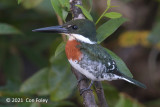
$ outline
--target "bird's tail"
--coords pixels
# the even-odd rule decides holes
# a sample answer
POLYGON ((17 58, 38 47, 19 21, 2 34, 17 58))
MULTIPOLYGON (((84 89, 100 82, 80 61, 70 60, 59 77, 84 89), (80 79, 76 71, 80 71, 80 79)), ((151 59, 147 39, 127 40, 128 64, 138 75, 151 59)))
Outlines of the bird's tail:
POLYGON ((129 77, 124 75, 122 78, 124 80, 135 85, 140 87, 146 89, 146 86, 140 82, 138 82, 138 81, 133 79, 129 77))

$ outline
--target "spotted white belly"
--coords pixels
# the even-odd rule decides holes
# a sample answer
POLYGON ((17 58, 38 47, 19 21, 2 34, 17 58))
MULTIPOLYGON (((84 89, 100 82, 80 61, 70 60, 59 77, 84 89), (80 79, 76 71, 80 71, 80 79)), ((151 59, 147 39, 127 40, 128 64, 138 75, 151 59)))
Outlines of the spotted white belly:
POLYGON ((93 74, 89 72, 85 69, 84 69, 81 67, 80 67, 79 63, 78 65, 76 59, 75 61, 71 60, 69 60, 69 61, 72 66, 73 67, 77 70, 88 78, 92 80, 97 81, 97 79, 93 74))
MULTIPOLYGON (((103 77, 99 76, 97 79, 97 77, 92 74, 94 73, 91 73, 87 70, 83 68, 78 64, 77 63, 76 59, 75 61, 71 60, 69 60, 69 61, 72 66, 73 67, 88 78, 94 81, 102 81, 106 80, 110 81, 120 79, 121 79, 123 78, 117 75, 108 73, 103 73, 103 75, 102 73, 103 77)), ((97 72, 96 70, 95 72, 97 72)))

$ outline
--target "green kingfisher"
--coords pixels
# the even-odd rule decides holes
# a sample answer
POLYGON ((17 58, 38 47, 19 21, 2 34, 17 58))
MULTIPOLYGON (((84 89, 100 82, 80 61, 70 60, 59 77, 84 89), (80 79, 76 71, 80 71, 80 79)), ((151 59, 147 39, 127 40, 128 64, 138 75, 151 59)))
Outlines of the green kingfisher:
POLYGON ((143 84, 127 76, 120 71, 117 67, 116 63, 111 57, 107 51, 102 46, 97 43, 96 32, 96 28, 94 23, 86 19, 76 19, 78 20, 73 20, 66 23, 60 26, 54 26, 36 29, 32 31, 37 32, 42 32, 59 33, 64 34, 68 36, 68 40, 66 44, 65 49, 66 55, 70 64, 78 71, 84 75, 89 79, 91 80, 91 83, 88 88, 89 90, 94 81, 101 81, 108 80, 108 81, 120 79, 124 80, 143 88, 145 88, 147 87, 143 84))

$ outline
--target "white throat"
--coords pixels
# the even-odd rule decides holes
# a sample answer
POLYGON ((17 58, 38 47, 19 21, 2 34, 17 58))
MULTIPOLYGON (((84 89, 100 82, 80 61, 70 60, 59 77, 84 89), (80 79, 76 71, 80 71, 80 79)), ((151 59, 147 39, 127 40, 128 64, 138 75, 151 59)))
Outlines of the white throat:
POLYGON ((96 44, 97 42, 92 41, 89 39, 79 34, 65 34, 69 36, 69 40, 77 39, 77 40, 87 43, 92 44, 96 44))

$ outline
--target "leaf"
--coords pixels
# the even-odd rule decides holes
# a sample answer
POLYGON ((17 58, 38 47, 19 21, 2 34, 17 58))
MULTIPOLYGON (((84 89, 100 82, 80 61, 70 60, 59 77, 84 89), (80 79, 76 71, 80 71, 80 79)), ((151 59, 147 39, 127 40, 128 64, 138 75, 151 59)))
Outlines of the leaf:
POLYGON ((35 94, 42 95, 48 95, 49 93, 48 81, 48 77, 49 69, 47 68, 45 68, 39 71, 31 77, 28 79, 21 85, 20 92, 35 94))
POLYGON ((100 43, 108 37, 119 28, 121 24, 122 24, 127 20, 124 18, 120 18, 116 19, 110 19, 110 20, 106 22, 97 29, 97 35, 98 43, 100 43))
POLYGON ((59 0, 51 0, 52 6, 56 14, 58 14, 63 20, 62 12, 62 8, 60 3, 59 0))
POLYGON ((18 0, 18 4, 22 3, 21 2, 21 0, 18 0))
POLYGON ((61 42, 57 48, 55 52, 55 57, 56 57, 61 53, 64 51, 65 47, 65 42, 61 42))
POLYGON ((57 14, 61 17, 61 20, 62 18, 64 22, 68 14, 68 11, 70 8, 69 0, 51 0, 52 6, 54 10, 56 13, 57 14))
POLYGON ((69 0, 58 0, 63 8, 68 8, 65 10, 69 10, 70 9, 70 5, 69 0))
POLYGON ((62 12, 62 18, 65 23, 65 19, 67 18, 68 14, 68 12, 67 11, 63 9, 62 12))
POLYGON ((107 102, 109 106, 110 107, 114 107, 116 103, 114 102, 117 102, 119 99, 119 93, 117 89, 111 85, 107 83, 102 82, 104 92, 105 96, 106 100, 107 98, 107 102))
POLYGON ((80 5, 75 5, 78 7, 82 10, 83 13, 86 17, 88 19, 91 21, 93 21, 93 19, 89 12, 84 8, 80 5))
POLYGON ((103 85, 102 83, 103 87, 106 99, 108 99, 108 103, 109 107, 144 107, 144 105, 143 105, 136 100, 137 99, 132 98, 128 95, 124 93, 119 93, 119 92, 116 88, 109 84, 103 83, 103 85), (111 94, 106 94, 109 93, 111 94))
POLYGON ((29 9, 34 8, 40 4, 43 0, 22 0, 22 5, 27 9, 29 9))
POLYGON ((144 105, 140 104, 140 103, 133 99, 129 96, 125 94, 121 93, 120 96, 120 98, 118 102, 115 107, 144 107, 144 105))
POLYGON ((53 57, 51 63, 52 61, 52 66, 50 67, 52 67, 49 73, 49 84, 51 95, 51 99, 54 101, 58 101, 68 98, 71 94, 76 85, 76 80, 72 73, 71 72, 70 64, 68 62, 64 51, 62 52, 55 57, 53 57))
POLYGON ((111 19, 116 18, 120 18, 122 15, 120 13, 114 12, 109 12, 111 13, 107 13, 103 16, 105 16, 109 18, 113 18, 111 19))
POLYGON ((126 65, 122 60, 122 59, 117 56, 116 54, 111 51, 107 49, 106 50, 111 56, 115 61, 117 65, 117 66, 120 71, 121 72, 127 76, 131 77, 132 79, 133 77, 133 76, 126 65))
POLYGON ((15 34, 21 34, 21 32, 16 28, 8 24, 2 23, 0 23, 0 35, 4 35, 15 34))

